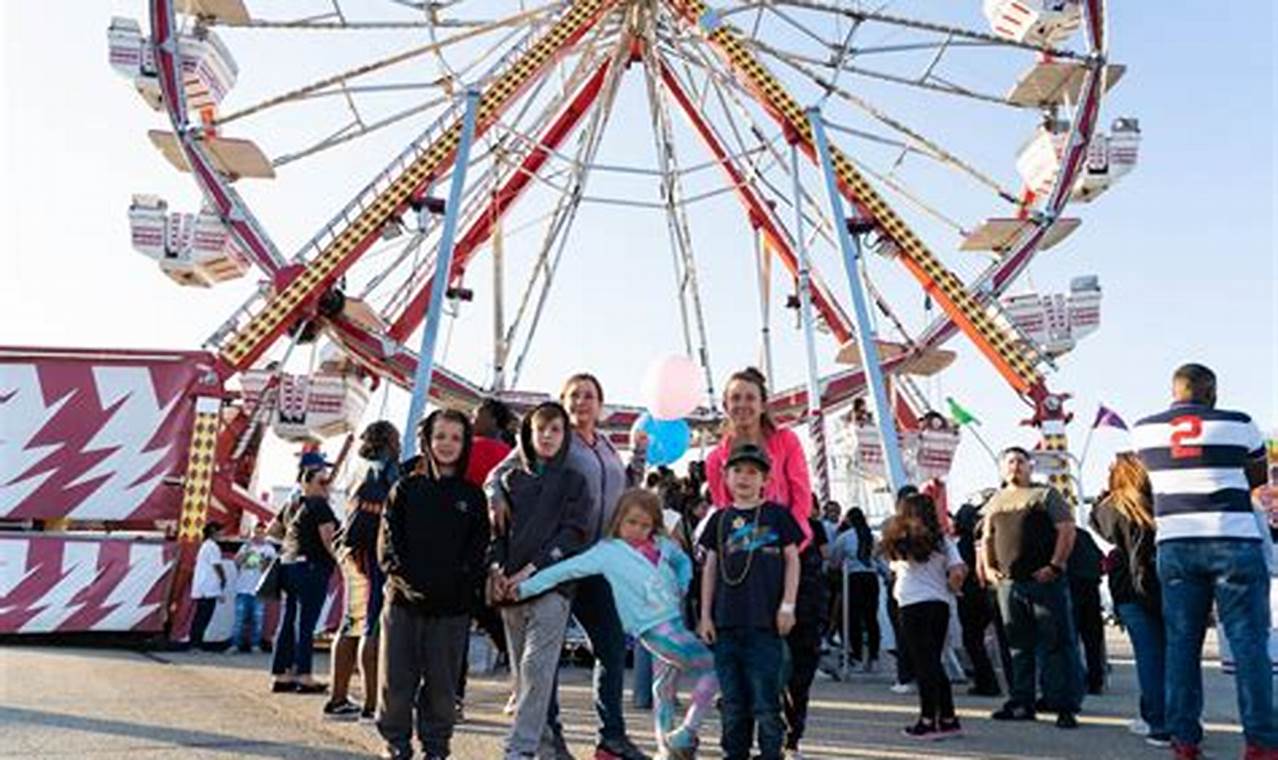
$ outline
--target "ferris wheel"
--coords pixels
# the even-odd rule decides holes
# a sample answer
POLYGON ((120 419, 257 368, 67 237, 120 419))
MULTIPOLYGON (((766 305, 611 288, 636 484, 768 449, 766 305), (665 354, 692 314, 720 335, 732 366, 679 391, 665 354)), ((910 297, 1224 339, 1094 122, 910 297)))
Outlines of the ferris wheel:
MULTIPOLYGON (((740 266, 754 272, 761 363, 771 378, 771 343, 788 306, 802 313, 810 347, 848 367, 822 377, 810 358, 808 382, 776 393, 771 409, 782 421, 806 418, 820 441, 822 415, 863 395, 878 368, 895 391, 883 412, 912 436, 912 474, 945 473, 957 435, 919 423, 931 406, 910 378, 943 372, 955 356, 945 343, 961 332, 1033 409, 1048 451, 1065 451, 1063 395, 1049 390, 1043 373, 1100 321, 1096 278, 1078 278, 1067 295, 1009 294, 1036 254, 1064 243, 1082 222, 1078 213, 1136 166, 1140 137, 1138 121, 1122 116, 1101 127, 1102 102, 1125 72, 1109 59, 1104 0, 986 0, 982 3, 862 2, 851 0, 618 0, 336 0, 253 4, 235 0, 149 0, 149 26, 117 17, 109 28, 110 62, 167 121, 148 137, 174 170, 191 174, 202 203, 177 211, 154 195, 136 195, 129 211, 134 245, 180 286, 226 286, 256 269, 262 282, 206 341, 222 381, 238 383, 240 422, 217 429, 236 443, 217 449, 244 457, 266 424, 292 439, 346 433, 359 423, 376 377, 411 389, 425 360, 431 398, 468 406, 493 393, 521 406, 544 397, 517 389, 538 330, 582 208, 663 216, 685 351, 701 367, 708 399, 693 421, 712 420, 715 377, 702 280, 707 232, 740 236, 740 266), (463 313, 479 290, 495 308, 489 378, 467 378, 406 345, 422 324, 463 313), (297 218, 317 213, 288 205, 300 184, 335 198, 306 234, 296 234, 297 218), (301 375, 284 369, 292 350, 322 334, 336 347, 301 375), (699 217, 720 197, 734 197, 738 219, 699 217), (484 253, 492 258, 492 282, 467 278, 468 266, 484 253), (623 105, 623 81, 642 80, 642 103, 623 105), (608 133, 628 134, 620 159, 603 150, 608 133), (849 289, 869 303, 870 323, 847 307, 849 289), (646 183, 647 194, 624 191, 627 182, 646 183)), ((860 467, 873 474, 884 467, 870 428, 863 426, 860 467)), ((642 409, 612 404, 603 429, 621 435, 642 409)))

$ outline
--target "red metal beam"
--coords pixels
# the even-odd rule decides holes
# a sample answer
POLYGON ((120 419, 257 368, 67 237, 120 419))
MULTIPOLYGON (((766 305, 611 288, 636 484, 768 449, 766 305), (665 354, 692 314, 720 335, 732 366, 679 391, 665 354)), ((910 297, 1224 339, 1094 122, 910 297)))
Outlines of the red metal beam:
MULTIPOLYGON (((477 217, 455 247, 453 260, 449 275, 451 284, 460 278, 473 255, 491 236, 498 222, 531 184, 536 174, 577 125, 599 95, 611 61, 605 60, 545 132, 535 148, 524 159, 520 166, 493 197, 487 209, 477 217)), ((433 279, 433 273, 424 282, 389 329, 389 336, 398 343, 406 340, 421 322, 428 308, 433 279)))
MULTIPOLYGON (((662 79, 698 135, 727 175, 738 199, 746 209, 752 225, 758 229, 791 275, 798 278, 799 261, 771 207, 761 199, 729 155, 715 132, 691 100, 673 72, 664 60, 658 59, 662 79)), ((811 281, 810 293, 814 305, 841 344, 852 339, 852 330, 850 321, 821 281, 814 276, 811 281)))

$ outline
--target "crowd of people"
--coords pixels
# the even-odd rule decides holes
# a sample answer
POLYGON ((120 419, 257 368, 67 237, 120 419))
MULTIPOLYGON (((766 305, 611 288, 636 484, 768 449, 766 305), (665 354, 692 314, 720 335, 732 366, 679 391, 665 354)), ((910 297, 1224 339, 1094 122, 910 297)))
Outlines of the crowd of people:
MULTIPOLYGON (((374 722, 390 758, 412 758, 414 734, 427 758, 448 758, 454 725, 462 718, 468 644, 474 621, 508 657, 512 689, 506 758, 571 758, 558 715, 558 665, 571 616, 585 630, 594 656, 593 701, 598 720, 597 758, 645 758, 628 733, 622 706, 628 637, 634 641, 637 700, 650 693, 655 739, 662 759, 695 757, 700 728, 717 704, 722 752, 728 760, 800 758, 810 687, 826 653, 838 648, 836 677, 876 669, 885 650, 880 616, 882 584, 896 670, 895 692, 918 692, 919 715, 902 733, 920 741, 961 736, 951 682, 965 676, 954 650, 965 652, 972 696, 1003 695, 986 638, 993 638, 1008 697, 991 719, 1028 722, 1047 711, 1060 729, 1075 729, 1085 695, 1106 688, 1099 583, 1107 575, 1115 613, 1132 641, 1140 692, 1138 731, 1185 760, 1201 756, 1201 647, 1213 605, 1237 662, 1268 662, 1270 561, 1278 507, 1265 480, 1260 432, 1245 414, 1215 408, 1215 377, 1203 366, 1186 364, 1173 376, 1173 405, 1134 426, 1135 451, 1118 455, 1085 531, 1058 490, 1032 480, 1032 452, 1010 446, 999 455, 1000 482, 948 515, 933 496, 907 485, 877 536, 861 510, 815 500, 798 436, 771 421, 765 377, 752 368, 731 375, 723 396, 725 422, 717 445, 683 477, 646 466, 647 437, 632 430, 627 457, 598 426, 605 397, 599 380, 585 372, 568 377, 559 396, 517 419, 500 401, 488 400, 471 417, 455 409, 436 409, 417 428, 420 455, 402 461, 395 426, 382 420, 364 430, 359 451, 365 472, 340 523, 326 495, 332 465, 316 452, 299 461, 299 496, 236 557, 262 576, 257 589, 277 583, 283 606, 271 663, 273 692, 330 693, 323 715, 374 722), (334 568, 345 578, 348 614, 335 641, 330 684, 312 678, 313 633, 334 568), (348 686, 358 668, 364 683, 362 705, 350 701, 348 686), (267 550, 269 534, 282 541, 277 559, 267 550), (685 704, 677 698, 680 681, 692 686, 685 704), (1114 548, 1103 556, 1090 532, 1114 548)), ((1252 666, 1236 675, 1247 758, 1278 758, 1278 737, 1270 669, 1252 666)), ((236 643, 261 646, 260 600, 238 587, 236 643)), ((201 640, 212 606, 197 601, 192 643, 201 640)), ((193 595, 218 585, 199 562, 193 595)))

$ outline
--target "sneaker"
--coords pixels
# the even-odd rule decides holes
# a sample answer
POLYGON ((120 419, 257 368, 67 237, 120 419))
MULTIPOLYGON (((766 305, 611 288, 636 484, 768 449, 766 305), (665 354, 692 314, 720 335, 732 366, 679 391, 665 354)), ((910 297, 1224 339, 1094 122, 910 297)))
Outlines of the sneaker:
POLYGON ((938 738, 943 739, 961 737, 963 733, 959 720, 956 718, 943 719, 939 721, 936 729, 938 738))
POLYGON ((1164 732, 1162 733, 1151 733, 1146 735, 1145 742, 1151 746, 1161 748, 1168 748, 1172 745, 1170 734, 1164 732))
POLYGON ((1036 713, 1022 705, 1009 703, 991 714, 991 719, 999 721, 1032 721, 1036 720, 1036 713))
POLYGON ((349 700, 344 700, 340 702, 329 701, 323 706, 322 715, 325 720, 353 720, 357 719, 362 711, 361 707, 357 705, 349 700))
POLYGON ((271 689, 272 693, 290 693, 295 692, 297 688, 297 684, 292 681, 280 681, 273 681, 271 689))
POLYGON ((328 688, 327 684, 319 682, 311 682, 309 683, 297 683, 293 691, 300 694, 321 694, 326 692, 328 688))
POLYGON ((1135 735, 1144 737, 1149 735, 1150 731, 1149 725, 1142 718, 1135 718, 1128 725, 1129 732, 1135 735))
POLYGON ((358 721, 361 724, 375 724, 376 720, 376 710, 365 708, 360 711, 358 721))
POLYGON ((619 760, 652 760, 626 737, 621 738, 601 741, 596 747, 596 758, 604 757, 615 758, 619 760))
POLYGON ((1173 756, 1174 760, 1199 760, 1203 757, 1200 748, 1195 744, 1184 744, 1172 741, 1173 756))
POLYGON ((1062 711, 1058 713, 1055 723, 1056 727, 1060 729, 1076 729, 1079 725, 1076 717, 1074 713, 1066 711, 1062 711))
POLYGON ((912 683, 896 683, 891 686, 890 689, 892 693, 900 695, 913 694, 917 692, 917 687, 915 683, 911 682, 912 683))
POLYGON ((902 729, 902 734, 910 738, 918 740, 934 740, 940 738, 938 731, 935 725, 929 724, 921 720, 912 725, 902 729))

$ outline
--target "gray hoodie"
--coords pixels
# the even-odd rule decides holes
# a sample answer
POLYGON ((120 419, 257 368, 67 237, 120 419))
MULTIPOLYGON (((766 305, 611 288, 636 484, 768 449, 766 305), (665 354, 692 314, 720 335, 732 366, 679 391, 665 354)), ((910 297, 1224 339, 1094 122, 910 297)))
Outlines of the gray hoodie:
POLYGON ((566 433, 565 442, 552 458, 543 461, 537 457, 532 441, 532 413, 526 415, 519 432, 516 465, 496 467, 485 482, 485 491, 509 505, 510 517, 505 534, 494 536, 489 552, 489 564, 497 564, 508 574, 514 574, 529 563, 540 569, 582 550, 587 544, 591 528, 586 479, 565 465, 572 431, 566 414, 559 405, 549 402, 540 406, 555 406, 562 415, 566 433))

